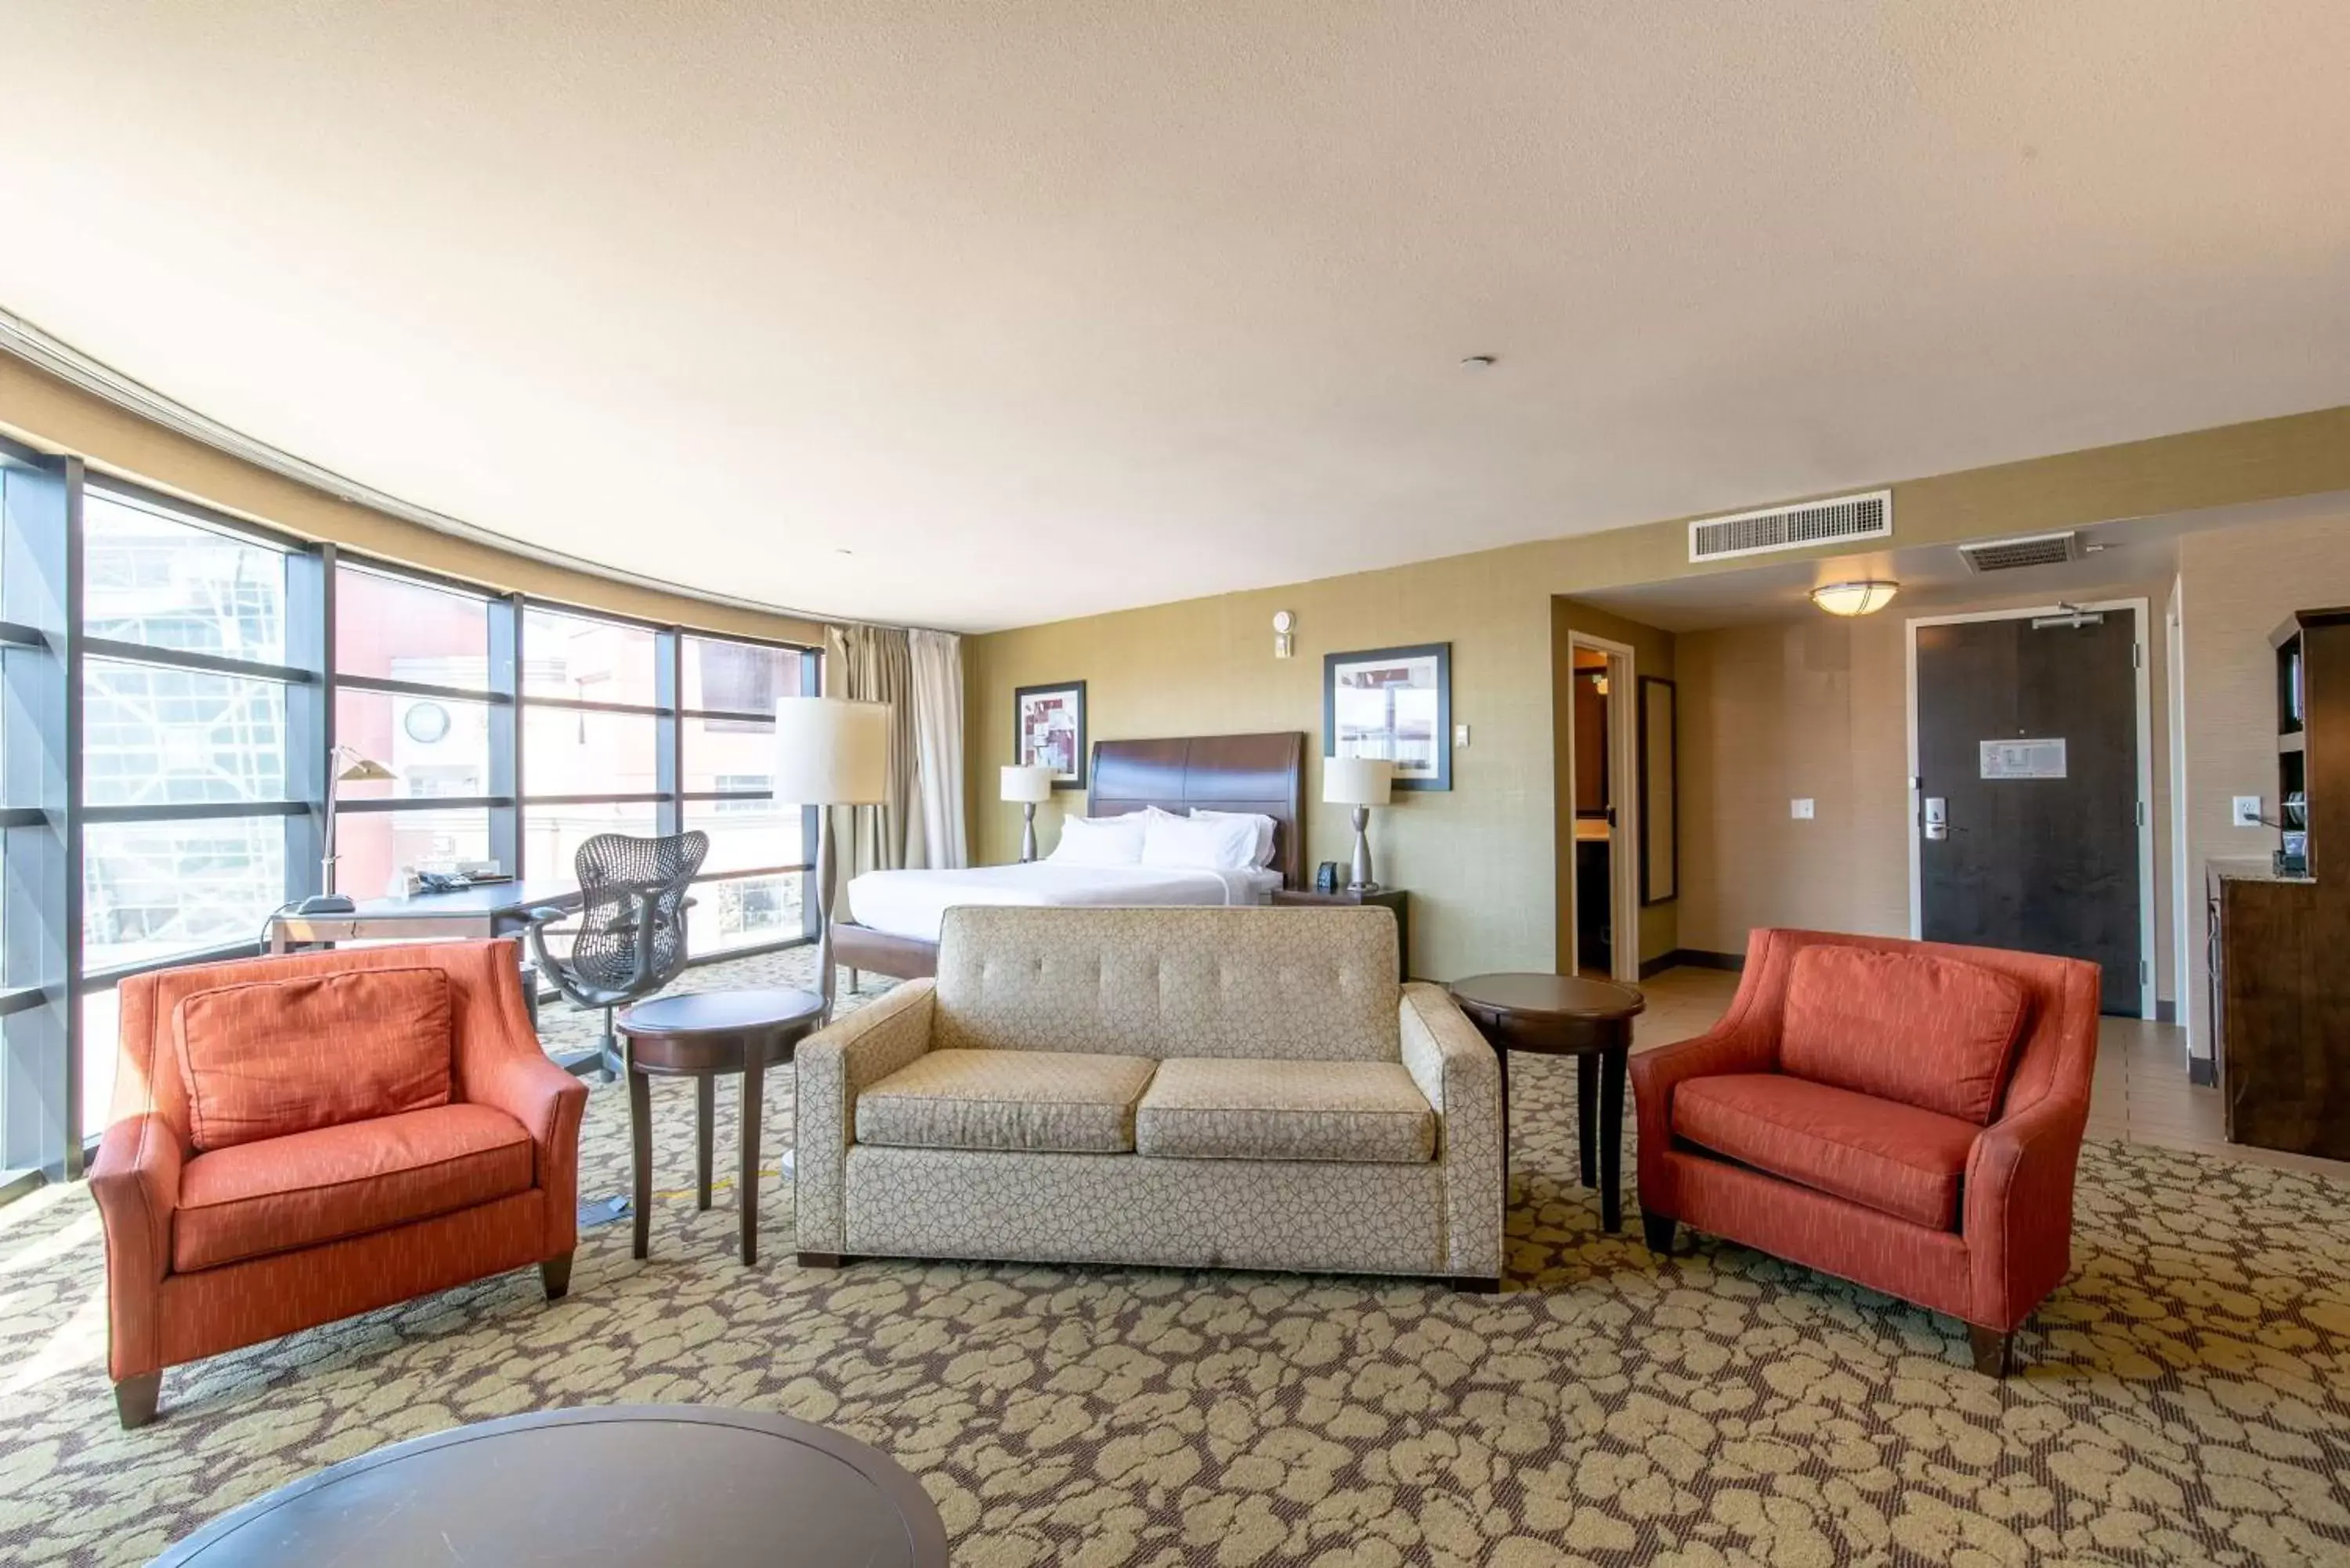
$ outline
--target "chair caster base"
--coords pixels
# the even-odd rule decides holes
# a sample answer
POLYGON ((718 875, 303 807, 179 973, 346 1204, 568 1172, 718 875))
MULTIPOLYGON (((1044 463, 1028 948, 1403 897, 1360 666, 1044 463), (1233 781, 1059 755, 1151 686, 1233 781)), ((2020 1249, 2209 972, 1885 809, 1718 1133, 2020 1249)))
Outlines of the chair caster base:
POLYGON ((2013 1369, 2013 1345, 2015 1335, 2012 1331, 2004 1333, 1970 1324, 1968 1329, 1974 1368, 1981 1375, 1995 1378, 2006 1378, 2013 1369))
POLYGON ((159 1408, 161 1375, 160 1371, 139 1375, 114 1382, 113 1388, 120 1427, 127 1430, 142 1427, 155 1420, 159 1408))
POLYGON ((1644 1240, 1649 1251, 1659 1257, 1672 1256, 1678 1221, 1669 1216, 1643 1213, 1642 1220, 1644 1240))

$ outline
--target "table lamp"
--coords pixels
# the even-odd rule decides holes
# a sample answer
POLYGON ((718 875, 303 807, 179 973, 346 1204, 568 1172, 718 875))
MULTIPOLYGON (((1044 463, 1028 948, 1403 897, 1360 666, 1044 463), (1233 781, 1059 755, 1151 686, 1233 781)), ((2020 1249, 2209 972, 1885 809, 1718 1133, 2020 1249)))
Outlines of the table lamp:
POLYGON ((351 897, 337 892, 337 867, 338 786, 342 782, 390 782, 397 776, 390 768, 347 745, 337 745, 329 752, 328 770, 332 776, 325 801, 323 850, 321 865, 321 892, 302 900, 296 912, 305 915, 353 913, 357 906, 351 897))
POLYGON ((1394 763, 1390 760, 1361 757, 1325 757, 1322 796, 1325 803, 1351 805, 1355 839, 1348 892, 1359 893, 1377 891, 1378 885, 1374 879, 1367 830, 1370 807, 1389 805, 1394 763))
MULTIPOLYGON (((775 799, 778 801, 820 806, 879 804, 886 796, 891 708, 885 703, 822 697, 785 697, 776 703, 775 799)), ((835 846, 830 811, 821 810, 819 815, 816 873, 818 929, 816 961, 827 1021, 837 992, 831 945, 835 846)))
POLYGON ((1034 826, 1036 805, 1051 799, 1055 771, 1048 765, 1005 765, 1001 768, 1000 799, 1024 805, 1024 827, 1020 861, 1024 864, 1037 859, 1037 846, 1034 826))

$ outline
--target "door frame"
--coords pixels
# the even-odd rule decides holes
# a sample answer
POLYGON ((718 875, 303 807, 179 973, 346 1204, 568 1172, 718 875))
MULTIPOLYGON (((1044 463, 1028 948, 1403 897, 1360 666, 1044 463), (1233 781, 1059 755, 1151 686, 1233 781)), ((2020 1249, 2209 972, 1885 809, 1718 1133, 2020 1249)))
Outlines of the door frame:
MULTIPOLYGON (((1635 649, 1629 645, 1578 630, 1569 632, 1571 681, 1573 649, 1586 648, 1607 659, 1607 769, 1610 799, 1616 804, 1616 819, 1609 831, 1611 923, 1616 936, 1611 947, 1611 980, 1637 983, 1640 977, 1638 870, 1633 857, 1638 842, 1639 808, 1635 741, 1637 673, 1635 649)), ((1575 776, 1574 725, 1568 724, 1565 740, 1569 787, 1575 776)), ((1581 973, 1577 932, 1571 925, 1565 945, 1573 958, 1569 973, 1581 973)), ((1575 803, 1570 799, 1565 815, 1571 826, 1575 821, 1575 803)), ((1579 907, 1570 902, 1570 922, 1579 920, 1579 907)), ((1565 852, 1572 866, 1575 840, 1571 837, 1565 852)))
POLYGON ((2155 826, 2150 701, 2149 601, 2145 596, 1913 618, 1906 621, 1908 823, 1908 826, 1909 935, 1914 940, 1922 939, 1921 784, 1918 767, 1918 627, 2017 619, 2067 614, 2074 610, 2130 613, 2134 625, 2134 701, 2137 734, 2137 826, 2142 1018, 2158 1018, 2158 962, 2156 944, 2155 826))

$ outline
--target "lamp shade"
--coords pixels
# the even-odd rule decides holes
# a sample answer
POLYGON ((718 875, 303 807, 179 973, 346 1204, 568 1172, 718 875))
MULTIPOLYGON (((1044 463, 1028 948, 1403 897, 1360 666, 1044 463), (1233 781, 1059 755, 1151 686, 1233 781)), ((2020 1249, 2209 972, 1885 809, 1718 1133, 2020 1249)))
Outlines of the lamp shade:
POLYGON ((1005 765, 1001 768, 1001 799, 1007 802, 1039 804, 1051 800, 1055 774, 1052 766, 1040 765, 1005 765))
POLYGON ((888 704, 823 697, 785 697, 777 701, 775 734, 776 753, 775 795, 777 801, 800 805, 871 804, 882 801, 886 793, 891 709, 888 704))
POLYGON ((1327 757, 1324 759, 1322 798, 1325 803, 1349 805, 1387 805, 1389 802, 1394 763, 1388 759, 1357 757, 1327 757))

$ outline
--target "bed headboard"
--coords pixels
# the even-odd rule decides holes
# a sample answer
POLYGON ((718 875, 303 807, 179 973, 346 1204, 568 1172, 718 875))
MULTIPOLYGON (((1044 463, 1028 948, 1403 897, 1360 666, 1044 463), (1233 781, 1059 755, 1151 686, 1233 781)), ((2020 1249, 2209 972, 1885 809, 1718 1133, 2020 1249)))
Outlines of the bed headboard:
POLYGON ((1272 733, 1096 742, 1092 750, 1088 815, 1114 815, 1154 806, 1180 815, 1192 807, 1269 815, 1276 824, 1273 869, 1277 870, 1289 888, 1304 886, 1303 799, 1305 735, 1301 731, 1272 733))

